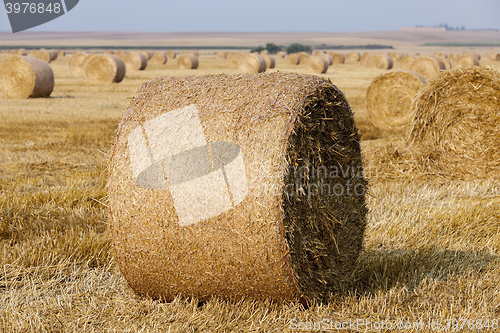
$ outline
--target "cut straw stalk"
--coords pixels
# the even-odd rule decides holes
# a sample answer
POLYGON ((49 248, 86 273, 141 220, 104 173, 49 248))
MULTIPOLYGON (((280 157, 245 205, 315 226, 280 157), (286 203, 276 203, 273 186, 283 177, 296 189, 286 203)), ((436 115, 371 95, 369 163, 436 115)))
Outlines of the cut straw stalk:
POLYGON ((417 73, 405 70, 398 70, 385 73, 374 78, 367 89, 366 98, 366 107, 369 120, 378 128, 385 130, 404 130, 409 124, 412 118, 410 110, 410 106, 413 99, 417 93, 423 86, 425 79, 417 73))
POLYGON ((4 60, 0 65, 0 97, 6 99, 12 99, 34 97, 49 97, 53 90, 54 86, 54 75, 52 69, 48 63, 40 59, 22 56, 12 56, 4 60))
POLYGON ((282 301, 313 300, 328 301, 330 294, 352 280, 351 274, 362 247, 367 212, 364 192, 366 183, 363 177, 359 137, 351 110, 345 97, 329 80, 310 75, 287 73, 263 73, 251 75, 216 75, 157 78, 144 84, 132 101, 121 123, 110 161, 109 198, 111 232, 118 264, 129 284, 139 294, 170 301, 179 296, 204 301, 216 296, 222 299, 250 299, 282 301))

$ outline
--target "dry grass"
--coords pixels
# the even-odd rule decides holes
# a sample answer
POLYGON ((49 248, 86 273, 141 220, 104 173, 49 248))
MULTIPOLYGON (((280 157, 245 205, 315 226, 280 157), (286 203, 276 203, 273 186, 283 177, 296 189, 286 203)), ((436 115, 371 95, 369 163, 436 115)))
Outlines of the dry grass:
MULTIPOLYGON (((370 180, 369 213, 365 241, 365 249, 360 258, 356 279, 327 304, 313 304, 306 310, 299 304, 274 304, 253 301, 229 302, 214 299, 200 305, 196 300, 161 303, 136 296, 128 287, 116 267, 107 234, 106 181, 107 153, 124 110, 140 85, 145 81, 158 76, 239 72, 213 57, 202 56, 197 70, 178 70, 174 61, 131 73, 118 85, 94 84, 71 75, 68 68, 69 55, 51 63, 57 82, 50 99, 8 100, 0 103, 0 263, 0 331, 5 332, 162 332, 290 332, 292 322, 346 321, 360 319, 393 323, 438 320, 444 325, 446 319, 498 319, 500 312, 500 236, 500 194, 497 177, 480 179, 414 168, 415 158, 407 149, 402 138, 376 129, 368 121, 364 104, 366 89, 379 71, 351 63, 329 68, 325 75, 345 93, 353 110, 361 134, 366 173, 370 180)), ((288 66, 284 59, 277 58, 276 69, 305 73, 305 66, 288 66)), ((500 71, 500 62, 490 62, 496 69, 500 71)), ((414 328, 406 331, 426 331, 414 328)))

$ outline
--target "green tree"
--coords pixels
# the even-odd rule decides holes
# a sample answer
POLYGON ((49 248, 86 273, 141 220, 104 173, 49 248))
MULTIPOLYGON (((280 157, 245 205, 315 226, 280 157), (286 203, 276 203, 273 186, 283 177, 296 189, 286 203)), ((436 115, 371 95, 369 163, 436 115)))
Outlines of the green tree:
POLYGON ((311 47, 307 45, 303 45, 298 43, 293 43, 288 46, 286 51, 290 54, 290 53, 305 52, 310 52, 312 51, 311 47))
POLYGON ((271 54, 276 54, 276 53, 281 51, 281 47, 271 42, 272 43, 266 43, 266 50, 271 54))
POLYGON ((258 46, 250 50, 250 53, 256 52, 259 53, 263 50, 266 49, 266 48, 262 46, 258 46))

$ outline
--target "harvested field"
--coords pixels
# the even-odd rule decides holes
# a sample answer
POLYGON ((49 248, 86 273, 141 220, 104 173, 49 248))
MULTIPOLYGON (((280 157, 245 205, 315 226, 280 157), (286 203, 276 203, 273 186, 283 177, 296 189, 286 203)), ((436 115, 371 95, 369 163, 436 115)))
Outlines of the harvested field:
MULTIPOLYGON (((2 100, 0 107, 0 237, 1 257, 0 330, 6 332, 80 332, 91 331, 114 332, 298 332, 298 323, 304 327, 326 320, 335 332, 335 324, 359 320, 411 325, 413 332, 425 332, 429 320, 442 323, 451 318, 475 318, 496 326, 500 307, 500 195, 498 174, 480 175, 435 168, 433 155, 417 155, 408 147, 405 134, 382 131, 371 124, 366 111, 365 96, 370 83, 381 71, 348 61, 340 66, 333 66, 321 77, 330 80, 345 96, 351 106, 359 133, 365 176, 368 181, 367 207, 368 211, 364 245, 351 280, 322 304, 312 303, 307 307, 298 302, 278 303, 251 300, 229 301, 215 298, 202 302, 177 298, 169 304, 138 296, 127 284, 114 257, 109 231, 108 206, 108 159, 121 121, 132 98, 143 83, 158 77, 215 74, 239 74, 239 68, 228 68, 228 63, 201 51, 198 69, 181 70, 171 59, 164 65, 149 65, 145 70, 129 72, 120 84, 93 83, 83 77, 72 76, 69 69, 70 56, 60 57, 50 63, 55 77, 55 86, 50 98, 15 99, 2 100)), ((306 66, 288 65, 285 59, 276 57, 276 67, 267 71, 307 72, 306 66)), ((483 58, 478 63, 500 70, 500 62, 483 58)), ((434 50, 414 48, 411 53, 432 54, 434 50)), ((361 325, 357 331, 376 331, 361 325)), ((1 53, 0 63, 10 55, 1 53)), ((432 332, 450 332, 446 327, 432 332)))

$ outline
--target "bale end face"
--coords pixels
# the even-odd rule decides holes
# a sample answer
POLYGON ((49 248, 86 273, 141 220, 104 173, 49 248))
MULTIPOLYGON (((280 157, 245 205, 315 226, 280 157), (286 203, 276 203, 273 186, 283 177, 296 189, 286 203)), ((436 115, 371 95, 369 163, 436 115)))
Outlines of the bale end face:
POLYGON ((206 300, 212 297, 227 299, 247 298, 278 301, 327 300, 331 293, 350 280, 352 271, 361 249, 366 221, 365 187, 359 139, 352 112, 343 94, 329 81, 316 76, 287 73, 264 73, 255 75, 219 75, 157 78, 143 85, 129 107, 122 121, 110 161, 109 202, 111 227, 118 263, 130 286, 140 294, 169 301, 178 296, 206 300), (241 94, 251 89, 252 94, 241 94))
POLYGON ((125 66, 123 62, 118 56, 112 55, 98 55, 90 60, 85 69, 85 74, 87 78, 91 81, 95 82, 110 83, 118 83, 122 81, 125 75, 126 71, 125 66))

